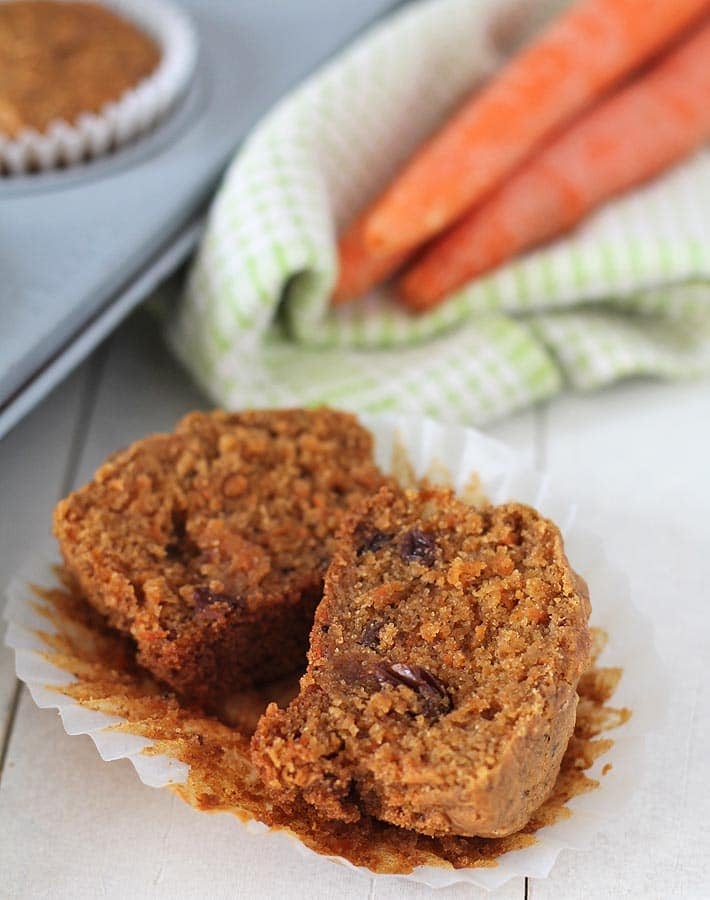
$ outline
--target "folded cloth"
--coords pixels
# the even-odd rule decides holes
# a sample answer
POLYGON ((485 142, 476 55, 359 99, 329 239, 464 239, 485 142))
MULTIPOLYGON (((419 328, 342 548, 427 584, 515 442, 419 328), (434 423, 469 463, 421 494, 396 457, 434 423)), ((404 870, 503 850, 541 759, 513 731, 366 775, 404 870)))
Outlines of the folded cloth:
POLYGON ((710 371, 710 152, 704 151, 646 186, 602 208, 573 233, 469 283, 430 313, 414 316, 397 305, 384 287, 336 311, 328 305, 337 270, 336 234, 391 178, 413 150, 503 58, 524 17, 525 0, 431 0, 407 6, 371 31, 286 98, 260 123, 234 160, 217 195, 184 294, 168 325, 169 343, 213 400, 224 407, 328 404, 368 411, 394 408, 479 424, 556 393, 565 385, 588 390, 630 375, 688 376, 710 371))

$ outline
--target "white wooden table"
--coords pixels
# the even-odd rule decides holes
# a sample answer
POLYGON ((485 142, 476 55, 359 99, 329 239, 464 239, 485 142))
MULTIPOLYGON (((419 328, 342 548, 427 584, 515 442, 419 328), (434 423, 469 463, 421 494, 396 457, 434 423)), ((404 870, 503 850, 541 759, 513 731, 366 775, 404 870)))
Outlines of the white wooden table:
MULTIPOLYGON (((628 383, 594 396, 566 396, 488 429, 539 466, 546 467, 571 498, 579 502, 590 529, 607 534, 609 555, 630 574, 635 600, 655 621, 657 642, 671 681, 671 709, 662 732, 652 738, 650 775, 629 806, 585 852, 564 852, 547 881, 511 882, 495 895, 506 898, 710 897, 710 409, 710 382, 675 385, 648 382, 628 383)), ((40 898, 231 897, 324 900, 328 898, 422 898, 434 892, 388 879, 366 878, 319 860, 307 861, 275 839, 249 836, 231 817, 197 814, 168 792, 143 787, 128 762, 103 763, 88 738, 67 736, 54 712, 36 710, 26 690, 17 688, 10 652, 0 649, 0 897, 40 898)), ((139 312, 37 410, 0 442, 0 584, 3 588, 26 556, 49 544, 50 511, 58 497, 88 478, 107 453, 150 431, 168 429, 184 411, 208 405, 165 352, 151 320, 139 312)), ((460 887, 437 892, 441 899, 480 896, 476 889, 460 887)))

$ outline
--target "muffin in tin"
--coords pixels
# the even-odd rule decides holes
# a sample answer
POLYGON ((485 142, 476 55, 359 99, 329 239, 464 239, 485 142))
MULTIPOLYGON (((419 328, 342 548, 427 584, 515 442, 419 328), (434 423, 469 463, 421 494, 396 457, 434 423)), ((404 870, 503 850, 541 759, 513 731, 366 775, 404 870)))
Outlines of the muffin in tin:
POLYGON ((73 164, 107 152, 152 127, 184 90, 194 67, 195 40, 185 14, 160 0, 143 3, 103 3, 54 0, 0 0, 0 170, 10 174, 73 164))

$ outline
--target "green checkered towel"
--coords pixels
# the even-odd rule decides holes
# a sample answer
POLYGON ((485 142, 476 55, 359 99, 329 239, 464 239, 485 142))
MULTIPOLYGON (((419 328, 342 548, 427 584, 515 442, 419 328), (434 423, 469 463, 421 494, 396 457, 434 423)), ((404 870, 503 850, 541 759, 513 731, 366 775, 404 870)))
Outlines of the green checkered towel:
POLYGON ((336 273, 336 234, 369 199, 384 186, 418 144, 505 57, 500 47, 517 5, 486 0, 429 0, 407 7, 374 29, 287 97, 261 122, 235 158, 219 191, 181 302, 168 327, 170 344, 215 402, 226 407, 327 404, 368 411, 394 409, 421 412, 477 424, 551 395, 566 385, 588 390, 629 375, 689 376, 710 370, 710 152, 705 151, 650 184, 604 207, 572 234, 469 283, 432 312, 414 317, 395 304, 384 288, 335 312, 328 304, 336 273))

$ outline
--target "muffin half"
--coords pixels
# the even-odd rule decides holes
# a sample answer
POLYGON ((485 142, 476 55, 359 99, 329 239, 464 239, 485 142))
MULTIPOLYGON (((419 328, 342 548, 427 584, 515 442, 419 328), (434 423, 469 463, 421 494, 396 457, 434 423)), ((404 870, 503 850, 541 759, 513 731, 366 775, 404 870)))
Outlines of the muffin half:
POLYGON ((324 597, 315 614, 307 671, 301 681, 300 693, 285 710, 270 704, 252 741, 253 758, 266 784, 284 803, 300 797, 331 818, 352 822, 364 814, 431 835, 502 836, 521 829, 552 788, 575 721, 578 680, 588 661, 590 638, 587 622, 590 610, 585 584, 569 567, 558 528, 529 507, 513 503, 475 510, 445 491, 404 492, 385 488, 345 523, 326 580, 324 597))

